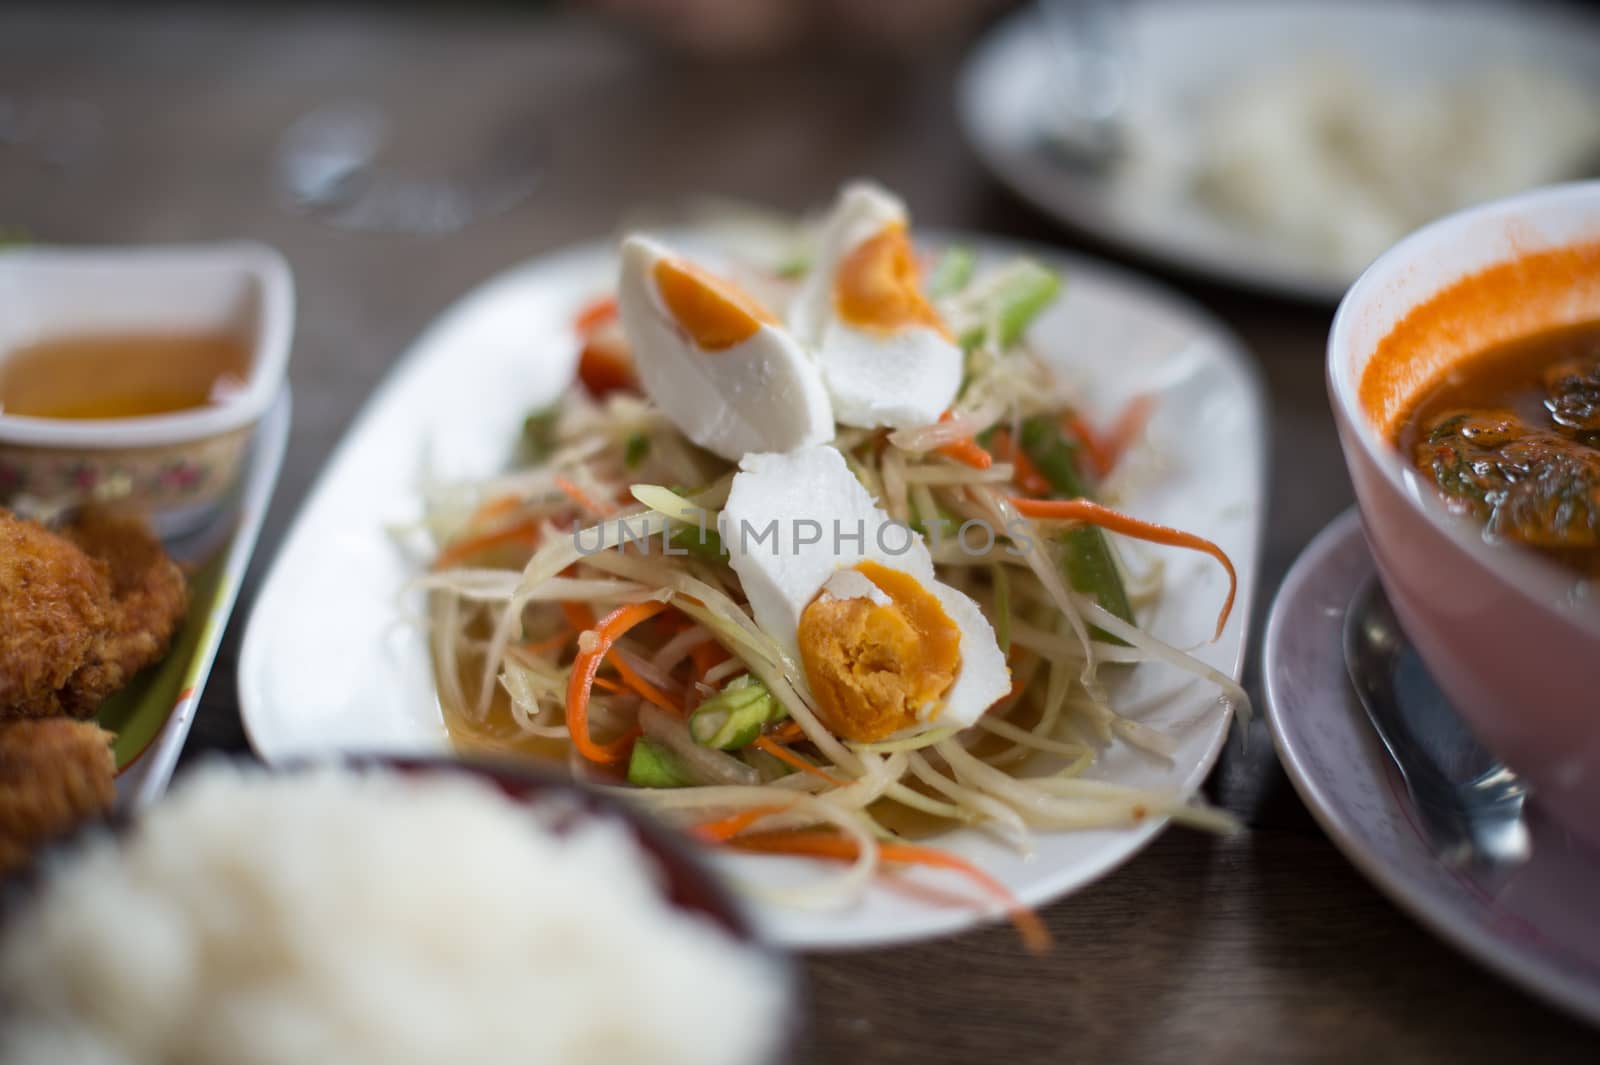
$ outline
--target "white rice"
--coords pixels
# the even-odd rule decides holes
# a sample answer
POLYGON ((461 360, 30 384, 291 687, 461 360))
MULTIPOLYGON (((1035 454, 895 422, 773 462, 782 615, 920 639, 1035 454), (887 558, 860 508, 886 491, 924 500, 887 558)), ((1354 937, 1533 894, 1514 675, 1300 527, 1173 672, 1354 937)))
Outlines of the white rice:
POLYGON ((416 777, 326 769, 286 777, 217 764, 195 771, 121 839, 96 838, 48 870, 38 902, 11 921, 0 953, 0 1062, 196 1065, 483 1063, 748 1065, 770 1059, 783 1025, 785 984, 774 962, 709 922, 668 905, 651 878, 655 869, 620 822, 588 818, 566 836, 551 832, 552 801, 528 811, 480 781, 450 773, 416 777))
POLYGON ((1310 51, 1289 61, 1246 70, 1170 107, 1151 100, 1132 123, 1128 179, 1158 199, 1192 194, 1222 217, 1352 276, 1395 241, 1428 220, 1461 208, 1559 180, 1583 176, 1600 151, 1600 118, 1591 87, 1556 68, 1509 60, 1475 65, 1465 72, 1393 71, 1342 53, 1310 51))

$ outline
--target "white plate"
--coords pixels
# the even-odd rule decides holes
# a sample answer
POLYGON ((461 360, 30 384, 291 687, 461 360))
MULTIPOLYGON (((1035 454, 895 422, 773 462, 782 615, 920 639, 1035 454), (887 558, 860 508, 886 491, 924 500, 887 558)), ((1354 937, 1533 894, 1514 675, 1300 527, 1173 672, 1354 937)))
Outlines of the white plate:
MULTIPOLYGON (((1600 36, 1593 21, 1531 5, 1355 0, 1209 0, 1181 3, 1146 2, 1118 6, 1127 15, 1122 27, 1137 87, 1158 111, 1169 110, 1168 101, 1194 100, 1241 71, 1313 54, 1355 55, 1400 79, 1470 70, 1510 59, 1555 69, 1600 90, 1600 36)), ((1004 21, 976 48, 962 76, 959 111, 967 136, 988 168, 1025 199, 1076 228, 1204 277, 1224 279, 1258 289, 1328 303, 1336 302, 1359 272, 1335 268, 1300 249, 1244 230, 1185 196, 1171 196, 1112 168, 1097 172, 1063 164, 1042 147, 1040 131, 1057 92, 1051 78, 1060 61, 1038 12, 1033 5, 1004 21)))
MULTIPOLYGON (((422 603, 400 596, 418 563, 402 556, 385 533, 385 525, 418 517, 417 484, 425 459, 446 475, 482 476, 504 464, 525 412, 555 400, 570 379, 577 345, 569 324, 580 303, 612 286, 616 267, 614 245, 595 243, 552 254, 512 270, 468 295, 422 336, 352 427, 305 504, 259 596, 246 635, 238 673, 243 720, 254 747, 268 763, 355 749, 438 753, 449 748, 422 634, 402 617, 420 615, 422 603)), ((1094 261, 975 239, 984 256, 1006 258, 1027 250, 1061 267, 1067 278, 1066 296, 1036 323, 1031 338, 1069 376, 1082 384, 1093 410, 1116 410, 1133 394, 1151 390, 1159 397, 1152 432, 1164 462, 1123 504, 1143 517, 1192 530, 1219 542, 1237 563, 1240 602, 1221 640, 1196 652, 1219 670, 1238 676, 1256 567, 1263 502, 1264 418, 1260 386, 1240 344, 1210 317, 1162 289, 1094 261)), ((1214 689, 1157 666, 1135 670, 1123 695, 1132 703, 1170 693, 1146 719, 1176 735, 1179 750, 1170 764, 1118 747, 1106 753, 1094 776, 1189 793, 1202 783, 1225 738, 1229 718, 1214 689)), ((1039 904, 1087 883, 1132 855, 1163 827, 1155 821, 1133 830, 1044 835, 1028 860, 971 831, 948 834, 939 843, 982 864, 1027 903, 1039 904)), ((875 888, 857 907, 818 913, 758 905, 756 921, 778 943, 811 948, 876 945, 953 931, 980 919, 970 908, 940 908, 875 888)), ((1215 564, 1199 556, 1166 551, 1167 594, 1149 622, 1157 634, 1184 646, 1210 635, 1227 583, 1215 564)), ((742 858, 735 874, 768 885, 796 881, 816 871, 792 858, 742 858)))
POLYGON ((1600 917, 1594 902, 1600 895, 1600 853, 1576 840, 1541 815, 1535 799, 1527 808, 1534 855, 1521 867, 1496 873, 1451 870, 1435 859, 1418 828, 1418 819, 1400 778, 1362 712, 1345 674, 1341 632, 1348 601, 1375 569, 1354 508, 1317 536, 1290 570, 1272 608, 1262 649, 1266 711, 1278 753, 1297 791, 1338 847, 1372 882, 1425 925, 1486 966, 1558 1006, 1600 1025, 1600 917))
POLYGON ((143 705, 135 712, 142 716, 165 713, 164 721, 150 743, 120 770, 117 780, 118 806, 123 809, 139 809, 164 793, 195 716, 270 501, 282 463, 291 423, 291 397, 286 384, 256 427, 234 500, 205 527, 166 546, 178 561, 196 560, 216 569, 204 589, 210 601, 192 600, 190 616, 178 638, 173 660, 162 664, 157 676, 145 676, 143 705), (188 642, 189 630, 197 628, 190 652, 181 662, 175 657, 188 642), (171 704, 155 705, 161 692, 175 687, 176 695, 171 704), (171 684, 162 683, 170 672, 171 684))

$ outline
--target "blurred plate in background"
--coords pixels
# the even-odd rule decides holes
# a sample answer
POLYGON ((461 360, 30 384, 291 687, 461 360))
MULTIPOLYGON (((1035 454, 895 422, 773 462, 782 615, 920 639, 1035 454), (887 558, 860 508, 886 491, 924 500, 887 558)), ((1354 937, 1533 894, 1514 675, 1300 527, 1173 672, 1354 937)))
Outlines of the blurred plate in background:
POLYGON ((1600 170, 1600 31, 1592 17, 1544 5, 1302 0, 1272 4, 1237 0, 1117 5, 1089 0, 1043 0, 1002 22, 975 50, 962 77, 959 111, 967 136, 990 171, 1016 192, 1064 223, 1197 275, 1318 302, 1334 302, 1372 258, 1419 224, 1469 203, 1600 170), (1074 111, 1091 88, 1115 106, 1088 151, 1073 133, 1074 111), (1086 51, 1103 67, 1083 78, 1086 51))

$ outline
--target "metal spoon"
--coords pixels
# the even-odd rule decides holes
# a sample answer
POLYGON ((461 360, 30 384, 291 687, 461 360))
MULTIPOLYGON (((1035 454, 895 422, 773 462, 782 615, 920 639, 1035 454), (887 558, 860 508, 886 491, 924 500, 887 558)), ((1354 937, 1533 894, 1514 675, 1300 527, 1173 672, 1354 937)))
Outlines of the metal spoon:
POLYGON ((1517 776, 1478 744, 1461 722, 1409 643, 1376 576, 1370 578, 1358 589, 1347 610, 1343 633, 1346 668, 1369 718, 1399 770, 1436 855, 1449 867, 1520 863, 1531 855, 1530 835, 1521 815, 1527 788, 1517 776))

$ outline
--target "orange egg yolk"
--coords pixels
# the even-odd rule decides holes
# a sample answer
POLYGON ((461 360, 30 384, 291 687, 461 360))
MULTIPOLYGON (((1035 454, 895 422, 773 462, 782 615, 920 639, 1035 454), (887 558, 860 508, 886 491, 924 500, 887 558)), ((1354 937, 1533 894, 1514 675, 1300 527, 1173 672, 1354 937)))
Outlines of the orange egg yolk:
POLYGON ((802 611, 797 634, 802 662, 822 720, 836 735, 854 742, 875 742, 929 718, 928 709, 937 703, 953 684, 960 667, 960 629, 944 610, 937 598, 912 576, 868 560, 854 567, 891 600, 880 605, 867 598, 839 599, 823 591, 802 611))
POLYGON ((950 338, 948 328, 922 293, 917 262, 905 226, 894 223, 856 247, 840 262, 834 281, 834 300, 836 312, 846 322, 859 327, 885 333, 893 333, 914 326, 929 327, 950 338))
POLYGON ((673 259, 662 259, 655 264, 652 273, 661 299, 672 318, 688 335, 699 349, 715 352, 727 350, 754 335, 763 324, 771 324, 776 321, 756 300, 731 283, 715 277, 689 262, 673 259))

